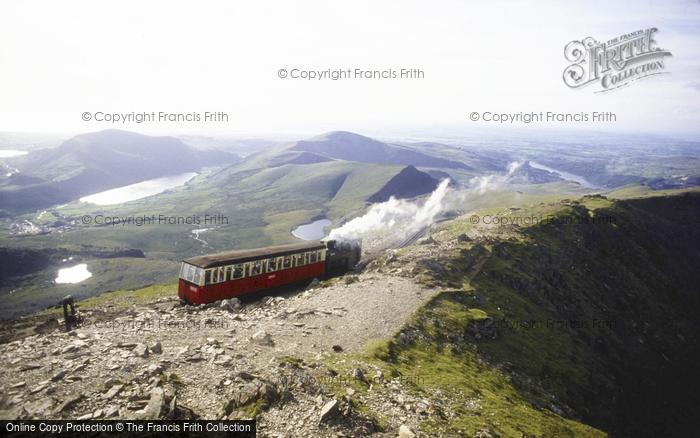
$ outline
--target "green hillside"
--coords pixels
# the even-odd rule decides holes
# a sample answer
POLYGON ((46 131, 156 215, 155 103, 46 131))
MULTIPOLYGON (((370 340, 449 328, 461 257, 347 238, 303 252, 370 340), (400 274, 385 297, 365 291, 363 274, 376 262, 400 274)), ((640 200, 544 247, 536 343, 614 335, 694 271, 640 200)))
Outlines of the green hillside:
MULTIPOLYGON (((583 436, 594 435, 552 418, 570 418, 620 436, 689 436, 697 430, 699 381, 697 375, 700 298, 698 294, 700 233, 696 225, 700 209, 700 193, 693 193, 612 202, 598 196, 548 207, 554 219, 536 226, 511 228, 509 237, 481 239, 457 245, 452 252, 420 263, 415 274, 428 284, 450 289, 426 305, 389 345, 374 352, 390 368, 405 375, 422 374, 426 378, 416 391, 456 391, 466 403, 475 399, 496 415, 477 415, 466 408, 449 425, 449 430, 488 430, 494 436, 583 436)), ((455 229, 472 229, 457 222, 447 224, 433 236, 444 243, 453 239, 455 229)))

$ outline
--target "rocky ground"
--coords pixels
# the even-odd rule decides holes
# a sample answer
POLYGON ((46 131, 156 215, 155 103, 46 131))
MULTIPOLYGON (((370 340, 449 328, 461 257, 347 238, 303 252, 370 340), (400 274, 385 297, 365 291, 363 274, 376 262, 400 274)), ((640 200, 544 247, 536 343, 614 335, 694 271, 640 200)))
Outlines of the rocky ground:
POLYGON ((200 307, 181 306, 175 295, 142 306, 123 309, 108 305, 82 312, 85 321, 82 327, 66 333, 55 320, 42 323, 41 334, 35 334, 0 345, 2 398, 0 402, 0 418, 200 418, 209 419, 258 417, 259 436, 413 436, 422 416, 428 415, 437 401, 418 399, 407 392, 400 379, 384 376, 380 370, 363 365, 353 366, 356 355, 371 340, 392 337, 412 313, 438 291, 421 288, 400 271, 392 274, 369 272, 342 277, 324 288, 315 281, 308 289, 285 296, 272 296, 244 303, 235 299, 200 307), (379 424, 371 412, 359 412, 353 398, 362 397, 362 404, 383 415, 386 424, 379 424), (340 375, 329 366, 330 361, 347 365, 340 375), (368 386, 360 395, 353 388, 358 384, 368 386))

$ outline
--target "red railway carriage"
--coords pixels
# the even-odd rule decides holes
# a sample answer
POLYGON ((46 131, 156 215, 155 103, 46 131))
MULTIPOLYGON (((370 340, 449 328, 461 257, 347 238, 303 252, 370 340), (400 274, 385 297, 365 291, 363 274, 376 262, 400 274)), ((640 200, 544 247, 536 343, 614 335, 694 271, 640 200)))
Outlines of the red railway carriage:
POLYGON ((325 243, 318 241, 309 241, 300 243, 247 250, 238 250, 194 257, 184 260, 181 266, 178 293, 180 299, 192 304, 202 304, 266 289, 324 276, 327 270, 326 259, 328 249, 325 243))

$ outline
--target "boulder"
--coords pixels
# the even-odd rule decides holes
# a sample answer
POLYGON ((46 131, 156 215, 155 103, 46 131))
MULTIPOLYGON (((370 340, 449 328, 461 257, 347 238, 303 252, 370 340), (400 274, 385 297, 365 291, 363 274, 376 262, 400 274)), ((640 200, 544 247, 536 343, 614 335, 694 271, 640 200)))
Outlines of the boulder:
POLYGON ((157 342, 152 346, 150 347, 150 351, 155 354, 161 354, 162 352, 162 346, 161 342, 157 342))
POLYGON ((225 415, 229 415, 234 409, 243 406, 259 401, 263 401, 262 405, 266 407, 280 398, 280 395, 277 389, 272 383, 255 378, 247 383, 241 388, 233 394, 233 396, 226 404, 224 410, 225 415))
POLYGON ((103 395, 103 399, 104 398, 108 400, 112 398, 118 394, 122 389, 124 385, 120 384, 115 384, 103 395))
POLYGON ((49 417, 51 408, 53 406, 54 400, 50 398, 44 398, 33 402, 27 403, 23 406, 23 410, 30 416, 41 418, 45 418, 49 417))
POLYGON ((165 396, 163 389, 159 387, 156 387, 151 390, 150 397, 149 401, 146 407, 139 414, 140 419, 148 420, 159 419, 164 412, 166 407, 165 396))
POLYGON ((262 330, 257 332, 251 337, 251 341, 259 345, 266 346, 273 346, 274 344, 271 335, 266 332, 262 330))
POLYGON ((119 408, 116 406, 111 405, 104 409, 104 416, 105 418, 109 418, 117 416, 119 413, 119 408))
POLYGON ((85 397, 83 394, 79 394, 66 399, 56 410, 56 414, 61 413, 68 410, 69 409, 74 406, 85 397))
POLYGON ((318 278, 315 278, 307 285, 306 290, 308 290, 316 288, 320 285, 320 282, 318 278))
POLYGON ((413 433, 409 427, 405 425, 401 425, 399 429, 399 435, 398 433, 399 438, 415 438, 416 435, 413 433))
POLYGON ((338 413, 339 409, 339 404, 338 400, 334 399, 325 404, 322 408, 320 414, 319 422, 324 423, 322 422, 327 422, 331 419, 338 413))
POLYGON ((146 358, 149 354, 149 353, 148 349, 146 345, 141 343, 138 343, 134 348, 133 353, 138 357, 146 358))
POLYGON ((421 245, 430 245, 437 244, 437 241, 431 236, 427 236, 429 237, 422 238, 417 241, 418 244, 421 245))
POLYGON ((220 305, 219 307, 223 310, 229 311, 230 312, 234 312, 238 311, 241 307, 242 305, 241 301, 237 298, 234 297, 234 298, 222 300, 220 305))

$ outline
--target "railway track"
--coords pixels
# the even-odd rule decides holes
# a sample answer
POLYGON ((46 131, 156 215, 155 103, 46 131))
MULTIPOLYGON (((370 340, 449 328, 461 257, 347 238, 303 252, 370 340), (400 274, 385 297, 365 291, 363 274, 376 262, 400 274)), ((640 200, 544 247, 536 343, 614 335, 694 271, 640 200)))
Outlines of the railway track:
POLYGON ((412 234, 411 234, 406 238, 399 243, 396 247, 397 249, 412 245, 420 239, 430 227, 424 227, 412 234))

